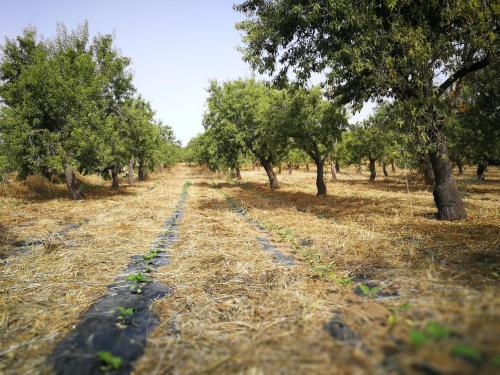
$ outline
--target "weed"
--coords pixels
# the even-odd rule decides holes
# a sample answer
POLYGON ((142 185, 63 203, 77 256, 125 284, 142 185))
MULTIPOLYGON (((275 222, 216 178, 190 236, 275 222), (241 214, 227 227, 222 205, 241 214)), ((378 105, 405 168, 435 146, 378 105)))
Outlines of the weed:
POLYGON ((418 346, 427 342, 432 341, 436 342, 444 340, 448 338, 452 334, 452 330, 445 327, 434 321, 428 323, 423 331, 414 329, 410 333, 410 343, 415 346, 418 346))
POLYGON ((112 355, 113 354, 108 351, 99 351, 98 353, 97 351, 97 356, 100 360, 102 364, 101 369, 101 370, 106 372, 112 370, 117 370, 121 367, 122 363, 122 359, 120 357, 112 355))
POLYGON ((335 280, 338 285, 345 287, 352 285, 352 278, 348 277, 337 277, 336 280, 335 280))
POLYGON ((479 350, 472 346, 464 344, 456 344, 452 349, 451 354, 454 356, 467 360, 471 362, 477 363, 481 362, 483 358, 482 354, 479 350))
POLYGON ((311 268, 312 272, 318 276, 321 280, 335 280, 336 278, 335 272, 333 271, 335 266, 333 263, 328 263, 326 264, 318 264, 316 265, 311 268))

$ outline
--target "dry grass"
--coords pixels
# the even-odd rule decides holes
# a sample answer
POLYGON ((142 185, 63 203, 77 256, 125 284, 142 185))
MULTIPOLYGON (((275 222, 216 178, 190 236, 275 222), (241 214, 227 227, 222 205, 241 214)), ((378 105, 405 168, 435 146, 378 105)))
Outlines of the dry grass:
POLYGON ((87 309, 91 303, 102 295, 114 277, 128 264, 130 256, 144 252, 160 230, 166 217, 173 211, 182 187, 185 171, 179 170, 174 173, 154 176, 150 181, 121 189, 117 192, 111 192, 109 187, 100 186, 89 188, 87 200, 75 202, 65 198, 31 200, 31 194, 26 198, 1 197, 0 220, 2 252, 9 257, 2 260, 0 282, 0 373, 15 374, 30 374, 39 372, 52 348, 78 320, 79 315, 87 309), (85 224, 61 237, 32 248, 27 252, 19 253, 12 246, 13 241, 31 237, 48 238, 69 223, 77 223, 88 219, 85 224))
POLYGON ((497 291, 499 268, 499 247, 500 169, 490 168, 486 184, 471 181, 472 170, 462 181, 469 220, 451 223, 435 221, 432 195, 426 185, 408 185, 398 175, 369 184, 366 176, 343 170, 339 180, 329 184, 329 197, 315 198, 314 171, 280 175, 281 190, 269 192, 264 171, 243 171, 243 184, 232 183, 200 169, 179 167, 171 173, 155 176, 152 181, 114 192, 98 180, 90 181, 85 202, 73 202, 58 196, 58 186, 51 194, 43 184, 31 183, 39 190, 9 184, 0 195, 0 251, 6 255, 0 278, 0 353, 0 373, 38 373, 52 348, 128 262, 131 255, 143 252, 160 230, 163 220, 172 212, 185 179, 193 181, 178 241, 169 251, 173 260, 154 275, 157 280, 174 288, 174 293, 154 303, 161 322, 150 337, 144 356, 137 362, 136 374, 358 374, 417 373, 434 370, 445 374, 494 373, 493 358, 500 354, 499 339, 500 298, 497 291), (262 233, 230 209, 222 194, 230 196, 269 231, 269 238, 297 260, 293 268, 276 264, 254 238, 262 233), (48 237, 65 226, 88 218, 89 223, 27 253, 15 255, 12 242, 32 237, 48 237), (411 330, 423 330, 431 320, 454 332, 448 337, 412 347, 409 338, 411 330), (351 345, 332 339, 323 326, 337 313, 360 339, 351 345), (477 366, 448 354, 458 343, 471 345, 482 353, 483 361, 477 366), (392 297, 374 298, 353 294, 353 286, 369 281, 379 282, 392 297))

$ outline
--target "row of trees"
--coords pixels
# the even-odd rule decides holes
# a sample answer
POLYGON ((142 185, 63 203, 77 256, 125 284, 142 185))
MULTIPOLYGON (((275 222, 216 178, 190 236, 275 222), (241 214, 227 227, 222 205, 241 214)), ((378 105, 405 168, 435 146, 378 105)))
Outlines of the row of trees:
POLYGON ((118 187, 119 181, 118 176, 127 165, 130 183, 133 179, 134 165, 138 166, 138 178, 143 181, 147 172, 156 166, 175 162, 179 147, 170 127, 154 120, 154 112, 149 103, 136 94, 129 68, 131 60, 121 55, 113 45, 113 37, 109 35, 98 35, 90 41, 87 23, 85 24, 70 32, 62 25, 58 25, 57 36, 50 40, 40 40, 34 29, 26 29, 22 35, 14 39, 7 39, 1 49, 0 76, 0 173, 16 172, 19 178, 40 174, 50 178, 64 173, 67 187, 75 200, 83 197, 79 184, 75 177, 75 169, 84 174, 98 173, 111 178, 113 187, 118 187))
MULTIPOLYGON (((298 84, 305 84, 314 73, 324 74, 329 96, 358 109, 367 100, 391 100, 395 102, 407 133, 412 136, 417 153, 425 156, 431 164, 435 180, 433 192, 439 219, 448 220, 462 219, 467 216, 452 172, 446 130, 457 104, 456 97, 465 81, 474 79, 474 73, 498 63, 499 18, 496 3, 490 0, 467 1, 459 0, 435 1, 419 0, 314 1, 291 0, 246 0, 235 8, 247 17, 237 26, 243 33, 244 57, 256 71, 273 75, 275 83, 279 85, 287 81, 291 72, 298 84)), ((472 116, 476 105, 470 104, 472 116)))
POLYGON ((206 113, 204 119, 205 132, 191 141, 188 147, 192 161, 207 165, 212 169, 229 169, 234 171, 236 177, 240 178, 240 169, 243 163, 249 160, 256 160, 266 171, 271 189, 276 189, 280 186, 273 167, 283 162, 289 165, 289 169, 306 155, 315 163, 317 171, 316 183, 319 195, 326 195, 326 187, 323 177, 324 166, 342 132, 347 127, 347 117, 344 109, 333 102, 325 100, 320 88, 279 90, 263 83, 250 79, 231 81, 220 84, 213 80, 210 86, 206 113))
MULTIPOLYGON (((367 160, 372 182, 376 177, 376 163, 381 164, 384 175, 388 175, 387 166, 391 165, 393 172, 396 165, 421 171, 430 184, 434 182, 433 170, 423 148, 416 143, 414 137, 404 125, 405 116, 399 102, 382 103, 367 120, 348 126, 345 111, 337 102, 326 99, 320 88, 307 89, 294 87, 279 89, 253 79, 232 81, 220 84, 213 80, 208 90, 209 96, 204 122, 205 132, 191 141, 188 147, 188 161, 206 165, 213 170, 230 170, 237 179, 241 179, 240 170, 243 163, 257 163, 263 166, 269 178, 271 189, 276 189, 279 185, 273 166, 281 173, 281 165, 286 163, 290 174, 296 165, 316 163, 318 195, 326 195, 326 186, 323 179, 325 163, 329 161, 333 180, 340 164, 353 164, 359 167, 367 160)), ((498 159, 500 148, 498 133, 498 96, 494 91, 497 87, 488 80, 498 65, 493 65, 478 73, 478 79, 464 82, 456 98, 458 111, 448 115, 443 131, 450 139, 450 160, 458 166, 460 175, 464 163, 478 163, 478 177, 483 178, 484 166, 490 160, 498 159)))

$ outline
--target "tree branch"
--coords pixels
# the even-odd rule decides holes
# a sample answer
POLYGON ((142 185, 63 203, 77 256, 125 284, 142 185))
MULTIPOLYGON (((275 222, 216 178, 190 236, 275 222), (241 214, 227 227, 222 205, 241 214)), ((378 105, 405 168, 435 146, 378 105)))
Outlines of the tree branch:
POLYGON ((491 57, 489 54, 483 59, 475 62, 471 64, 465 66, 458 70, 441 84, 438 89, 438 97, 442 95, 454 82, 464 77, 469 74, 479 70, 489 65, 492 61, 491 57))

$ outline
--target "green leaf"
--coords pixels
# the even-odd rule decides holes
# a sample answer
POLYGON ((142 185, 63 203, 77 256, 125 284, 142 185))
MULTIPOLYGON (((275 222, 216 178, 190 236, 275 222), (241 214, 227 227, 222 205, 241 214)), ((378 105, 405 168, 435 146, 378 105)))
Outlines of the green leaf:
POLYGON ((451 330, 447 329, 448 328, 442 326, 438 323, 434 321, 432 321, 427 324, 425 332, 432 339, 438 341, 445 339, 449 337, 451 333, 451 330))
POLYGON ((361 291, 363 294, 364 295, 368 295, 370 291, 370 288, 366 285, 362 284, 359 286, 361 291))
POLYGON ((427 342, 429 340, 428 339, 425 334, 421 331, 417 330, 412 330, 410 333, 410 343, 414 346, 419 346, 427 342))
POLYGON ((120 368, 122 364, 122 360, 120 357, 112 355, 113 354, 108 351, 100 351, 96 354, 101 361, 106 369, 112 369, 116 370, 120 368))

